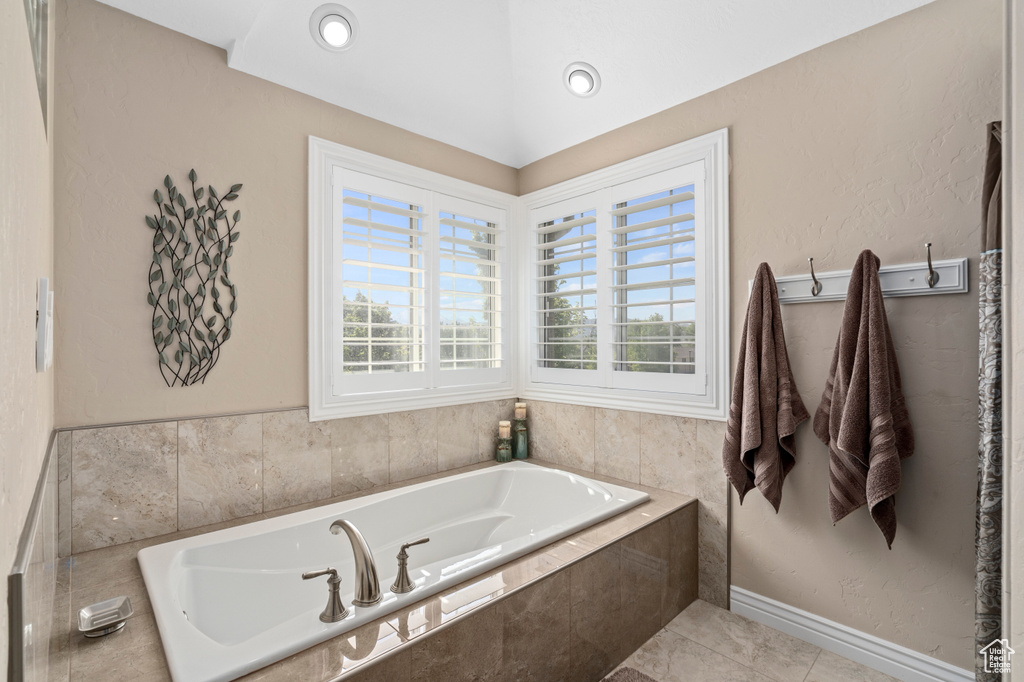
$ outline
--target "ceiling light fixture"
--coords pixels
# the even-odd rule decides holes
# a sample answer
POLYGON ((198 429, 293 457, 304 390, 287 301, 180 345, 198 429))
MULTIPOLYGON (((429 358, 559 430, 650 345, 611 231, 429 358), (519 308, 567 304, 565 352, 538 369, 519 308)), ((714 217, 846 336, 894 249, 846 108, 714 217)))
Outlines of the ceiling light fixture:
POLYGON ((351 39, 351 28, 347 21, 341 16, 332 14, 325 17, 320 23, 319 29, 321 35, 327 43, 336 48, 344 46, 351 39))
POLYGON ((580 97, 591 97, 597 93, 601 85, 601 80, 596 68, 584 62, 575 62, 566 67, 563 73, 563 82, 567 89, 573 94, 580 97))
POLYGON ((358 25, 351 10, 338 4, 331 3, 322 5, 313 12, 310 19, 310 32, 316 43, 329 51, 343 51, 349 49, 357 38, 358 25))

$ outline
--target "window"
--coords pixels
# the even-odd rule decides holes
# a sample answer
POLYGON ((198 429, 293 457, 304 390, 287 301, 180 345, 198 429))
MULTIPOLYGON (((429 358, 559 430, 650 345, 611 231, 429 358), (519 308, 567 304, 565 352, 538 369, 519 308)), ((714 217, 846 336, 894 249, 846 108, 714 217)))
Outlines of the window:
POLYGON ((727 131, 722 130, 519 198, 311 137, 309 222, 310 418, 316 420, 454 404, 515 396, 710 418, 727 417, 729 343, 727 131))
POLYGON ((313 138, 310 144, 310 417, 316 420, 512 396, 512 374, 509 366, 508 315, 510 308, 508 224, 515 198, 505 194, 313 138))
POLYGON ((426 235, 424 225, 429 217, 425 212, 428 192, 358 173, 335 169, 335 194, 341 205, 340 218, 333 225, 337 271, 340 275, 340 286, 334 290, 335 337, 341 339, 341 352, 335 352, 333 378, 338 388, 354 394, 397 388, 425 387, 427 378, 426 235))
POLYGON ((440 312, 441 348, 440 365, 442 372, 500 368, 502 364, 501 307, 503 287, 501 258, 503 247, 497 242, 502 231, 495 217, 487 218, 475 217, 489 212, 485 208, 448 198, 448 205, 440 213, 440 312), (455 203, 463 204, 457 211, 455 203))
POLYGON ((540 366, 547 368, 574 369, 596 369, 597 348, 596 327, 597 306, 596 301, 596 210, 592 209, 542 220, 537 229, 538 304, 541 321, 539 328, 540 366))
POLYGON ((728 374, 727 136, 724 130, 523 197, 527 209, 531 279, 523 291, 534 303, 522 322, 532 337, 524 357, 524 396, 564 400, 596 405, 621 406, 624 399, 637 409, 705 417, 725 417, 728 374))

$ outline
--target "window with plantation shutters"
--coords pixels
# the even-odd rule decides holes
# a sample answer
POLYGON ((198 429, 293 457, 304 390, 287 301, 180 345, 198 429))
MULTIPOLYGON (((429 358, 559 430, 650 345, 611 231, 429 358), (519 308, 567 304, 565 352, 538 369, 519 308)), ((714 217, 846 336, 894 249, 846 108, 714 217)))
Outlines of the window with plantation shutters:
POLYGON ((444 372, 455 370, 482 370, 500 368, 502 363, 502 275, 501 255, 506 247, 501 242, 502 228, 497 221, 492 208, 445 196, 439 204, 439 246, 440 369, 444 372))
POLYGON ((614 372, 694 376, 697 372, 697 245, 695 183, 659 190, 636 197, 626 198, 631 192, 644 191, 655 185, 650 180, 638 183, 647 187, 617 187, 612 192, 623 198, 622 202, 614 199, 610 212, 610 232, 611 290, 614 314, 612 341, 612 367, 614 372))
POLYGON ((597 368, 597 258, 596 209, 578 211, 571 208, 552 208, 568 214, 543 220, 536 226, 537 278, 538 285, 537 298, 539 364, 543 368, 593 370, 597 368))
POLYGON ((514 397, 716 419, 727 417, 729 364, 728 132, 721 130, 518 197, 310 137, 309 214, 309 415, 317 420, 420 409, 514 397))
POLYGON ((728 373, 728 303, 726 130, 635 159, 523 197, 529 219, 530 292, 536 304, 525 314, 532 336, 524 396, 621 408, 624 400, 633 409, 720 418, 725 416, 728 373))
POLYGON ((335 242, 340 244, 339 319, 341 343, 336 356, 335 381, 343 385, 347 380, 353 388, 368 384, 396 383, 394 379, 375 380, 374 375, 417 374, 422 378, 426 369, 427 296, 426 267, 427 247, 425 193, 416 188, 352 173, 347 186, 340 187, 341 215, 335 224, 335 242))
POLYGON ((508 364, 508 221, 514 205, 514 197, 311 137, 310 158, 310 418, 316 420, 511 397, 512 379, 508 364))

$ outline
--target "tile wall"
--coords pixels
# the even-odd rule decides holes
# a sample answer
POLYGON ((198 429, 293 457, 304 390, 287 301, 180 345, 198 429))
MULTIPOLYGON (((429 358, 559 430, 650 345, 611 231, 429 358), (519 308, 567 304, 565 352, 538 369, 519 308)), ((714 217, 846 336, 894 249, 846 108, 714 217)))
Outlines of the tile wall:
POLYGON ((310 423, 306 409, 62 431, 58 437, 61 505, 59 543, 62 556, 216 523, 328 498, 491 459, 497 419, 511 417, 514 402, 506 400, 310 423))
MULTIPOLYGON (((8 671, 13 678, 30 682, 43 682, 61 679, 62 672, 66 672, 68 659, 66 649, 59 646, 62 623, 55 620, 66 606, 67 562, 57 558, 58 462, 51 452, 40 475, 45 478, 40 497, 35 501, 37 520, 27 553, 27 560, 20 581, 22 651, 18 655, 9 651, 10 663, 21 662, 20 677, 13 669, 8 671)), ((8 585, 13 588, 19 582, 8 579, 8 585)))
MULTIPOLYGON (((497 422, 512 417, 512 399, 310 423, 306 409, 62 431, 58 436, 60 509, 59 548, 63 556, 273 511, 491 459, 497 422)), ((700 598, 722 607, 728 604, 727 489, 720 462, 724 423, 529 400, 530 456, 560 464, 699 498, 700 598)))
POLYGON ((728 609, 729 576, 728 571, 728 485, 720 462, 725 429, 725 422, 530 400, 528 409, 531 456, 551 462, 699 498, 699 529, 700 599, 728 609))

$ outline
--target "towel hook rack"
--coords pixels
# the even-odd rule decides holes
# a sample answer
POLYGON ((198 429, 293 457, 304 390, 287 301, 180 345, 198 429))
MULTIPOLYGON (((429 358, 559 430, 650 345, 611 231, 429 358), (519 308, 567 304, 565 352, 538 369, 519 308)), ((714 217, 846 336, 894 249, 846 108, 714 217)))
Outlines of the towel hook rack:
POLYGON ((934 288, 940 279, 939 273, 934 270, 932 265, 931 250, 932 243, 929 242, 925 244, 927 252, 927 261, 929 274, 926 280, 929 288, 934 288))
MULTIPOLYGON (((884 297, 898 297, 964 293, 968 292, 968 259, 963 257, 943 260, 931 260, 930 248, 928 261, 903 264, 883 265, 879 267, 879 279, 884 297)), ((813 258, 808 258, 810 273, 776 276, 780 304, 846 300, 852 270, 817 272, 813 265, 813 258)), ((752 287, 753 279, 748 283, 752 287)))
POLYGON ((810 267, 811 275, 813 282, 811 289, 812 296, 818 296, 821 292, 823 285, 817 278, 814 271, 813 264, 813 258, 809 256, 808 260, 810 267))

